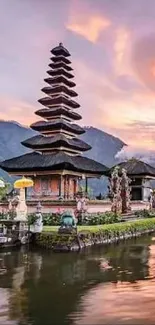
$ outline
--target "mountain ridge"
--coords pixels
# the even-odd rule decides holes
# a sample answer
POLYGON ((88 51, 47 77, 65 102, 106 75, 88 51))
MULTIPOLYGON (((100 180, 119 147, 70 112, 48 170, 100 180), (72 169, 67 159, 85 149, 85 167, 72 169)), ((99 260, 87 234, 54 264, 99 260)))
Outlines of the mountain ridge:
MULTIPOLYGON (((117 159, 115 157, 118 152, 126 145, 122 140, 99 129, 91 126, 84 126, 85 132, 80 138, 84 141, 89 144, 92 148, 87 152, 83 155, 89 158, 93 159, 109 167, 117 163, 117 159)), ((22 155, 31 151, 22 145, 21 142, 37 134, 37 133, 28 127, 24 126, 19 123, 15 121, 6 121, 0 120, 0 161, 22 155)), ((102 187, 106 188, 105 187, 102 182, 98 183, 99 182, 94 180, 89 183, 94 184, 93 187, 96 187, 95 192, 100 193, 102 187)), ((0 176, 8 180, 11 180, 10 176, 6 173, 0 169, 0 176)))

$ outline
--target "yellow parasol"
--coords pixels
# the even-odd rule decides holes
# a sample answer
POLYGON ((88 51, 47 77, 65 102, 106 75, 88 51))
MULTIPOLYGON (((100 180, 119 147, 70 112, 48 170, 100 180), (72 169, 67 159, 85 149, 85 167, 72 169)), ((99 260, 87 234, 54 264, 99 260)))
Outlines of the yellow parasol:
POLYGON ((17 188, 21 189, 22 188, 33 187, 34 183, 33 180, 32 180, 29 178, 22 177, 22 178, 16 181, 15 180, 14 187, 14 188, 18 189, 17 188))

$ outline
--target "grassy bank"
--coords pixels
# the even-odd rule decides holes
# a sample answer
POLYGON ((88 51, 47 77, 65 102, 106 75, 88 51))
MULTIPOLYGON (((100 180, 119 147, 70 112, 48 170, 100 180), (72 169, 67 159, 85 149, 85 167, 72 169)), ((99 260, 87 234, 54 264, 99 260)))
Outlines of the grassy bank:
POLYGON ((148 233, 155 231, 155 218, 150 218, 146 219, 143 219, 130 222, 112 224, 95 226, 78 226, 78 235, 74 234, 75 235, 65 234, 57 234, 58 227, 50 226, 44 227, 44 231, 40 234, 36 234, 36 244, 41 247, 44 247, 48 249, 53 249, 59 251, 73 251, 81 249, 87 246, 90 246, 98 244, 108 244, 110 243, 128 239, 128 238, 137 237, 143 234, 148 233))
MULTIPOLYGON (((149 229, 149 227, 154 227, 155 229, 155 217, 153 218, 147 218, 139 220, 133 221, 128 221, 124 223, 109 224, 103 225, 85 226, 86 225, 78 226, 78 232, 80 232, 87 231, 92 233, 103 232, 107 231, 111 233, 116 231, 120 232, 119 231, 123 232, 136 229, 138 230, 145 229, 149 229)), ((57 232, 59 227, 57 226, 44 226, 43 231, 44 232, 57 232)))

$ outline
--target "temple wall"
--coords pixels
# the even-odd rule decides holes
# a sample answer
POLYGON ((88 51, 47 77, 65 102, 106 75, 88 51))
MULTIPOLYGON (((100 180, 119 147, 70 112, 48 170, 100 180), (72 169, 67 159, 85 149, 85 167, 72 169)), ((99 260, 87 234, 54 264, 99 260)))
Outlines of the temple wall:
MULTIPOLYGON (((49 212, 49 214, 56 213, 62 213, 67 210, 73 211, 74 212, 76 208, 76 203, 71 205, 70 204, 66 205, 68 204, 63 205, 62 203, 62 205, 58 204, 54 203, 56 204, 47 204, 42 202, 42 213, 48 214, 49 212)), ((28 204, 28 213, 35 213, 36 209, 36 204, 28 204)))
MULTIPOLYGON (((55 213, 59 212, 60 213, 66 210, 70 210, 75 211, 77 206, 76 202, 74 201, 63 202, 59 201, 55 202, 43 200, 41 201, 42 207, 42 212, 45 213, 55 213)), ((94 201, 89 201, 87 205, 87 212, 90 213, 99 213, 99 212, 103 213, 107 211, 111 211, 111 202, 109 201, 104 201, 96 200, 94 201)), ((146 209, 150 208, 149 202, 139 201, 132 201, 131 204, 131 210, 134 211, 146 209)), ((37 201, 28 201, 27 203, 28 209, 28 213, 35 213, 36 211, 37 201)), ((0 203, 0 213, 7 213, 8 209, 8 203, 4 202, 6 203, 0 203)))
POLYGON ((87 212, 90 213, 95 213, 102 212, 100 213, 104 212, 103 213, 107 211, 111 211, 111 204, 110 200, 109 202, 104 202, 100 201, 99 203, 99 200, 96 204, 96 202, 93 203, 89 202, 87 212))
POLYGON ((151 185, 150 180, 144 179, 143 182, 143 201, 148 201, 149 196, 150 198, 151 192, 151 185))
MULTIPOLYGON (((50 200, 58 200, 60 192, 60 176, 43 176, 39 177, 35 177, 34 180, 34 186, 33 188, 29 188, 27 192, 27 196, 30 201, 30 199, 34 200, 36 198, 40 199, 42 201, 45 197, 49 199, 50 200)), ((74 198, 74 194, 78 191, 78 187, 76 181, 75 183, 75 178, 69 177, 69 179, 65 179, 65 177, 61 177, 61 196, 64 197, 65 191, 65 187, 66 189, 66 196, 69 200, 74 198)))
POLYGON ((150 204, 147 200, 147 202, 143 201, 131 201, 131 210, 134 211, 146 209, 148 210, 150 208, 150 204))
POLYGON ((52 198, 59 196, 59 179, 57 178, 52 178, 50 181, 50 187, 52 198))
POLYGON ((148 199, 151 194, 151 189, 147 187, 144 187, 143 190, 143 201, 148 201, 148 199))
MULTIPOLYGON (((76 202, 71 201, 61 202, 56 203, 52 202, 42 202, 42 212, 45 213, 51 213, 62 212, 66 210, 71 210, 75 211, 76 207, 76 202)), ((89 201, 89 203, 87 205, 87 212, 90 213, 99 213, 99 212, 103 213, 107 211, 111 211, 111 202, 109 201, 100 201, 95 200, 97 201, 89 201)), ((131 204, 131 210, 134 211, 146 209, 149 209, 150 207, 149 202, 139 201, 132 201, 131 204)), ((36 208, 36 203, 32 203, 32 202, 28 204, 28 209, 29 213, 31 213, 35 212, 36 208)))
POLYGON ((34 181, 34 188, 33 188, 35 192, 40 192, 41 188, 41 182, 39 178, 35 178, 34 181))

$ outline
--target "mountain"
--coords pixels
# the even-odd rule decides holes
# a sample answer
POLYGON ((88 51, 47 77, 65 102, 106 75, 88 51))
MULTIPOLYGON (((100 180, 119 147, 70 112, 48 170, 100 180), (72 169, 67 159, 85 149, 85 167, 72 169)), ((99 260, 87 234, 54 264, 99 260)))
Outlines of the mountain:
POLYGON ((28 150, 22 146, 20 142, 34 135, 35 132, 33 131, 29 128, 24 127, 21 125, 13 121, 0 121, 0 160, 9 159, 13 157, 18 156, 27 152, 28 152, 28 150))
POLYGON ((80 137, 84 140, 84 141, 90 145, 91 145, 92 149, 88 151, 85 155, 86 156, 95 160, 109 167, 113 166, 116 162, 115 156, 126 144, 121 140, 99 129, 92 127, 85 127, 85 129, 86 133, 80 137))
MULTIPOLYGON (((104 164, 109 167, 116 163, 115 154, 123 148, 126 144, 118 138, 115 137, 107 133, 96 128, 90 127, 85 127, 86 133, 80 138, 92 146, 92 149, 85 154, 86 156, 104 164)), ((21 125, 14 121, 0 121, 0 161, 8 159, 24 154, 30 150, 21 145, 21 142, 30 137, 36 134, 36 132, 27 127, 21 125)), ((94 180, 89 182, 94 189, 95 193, 101 193, 104 186, 105 189, 105 182, 94 180)), ((9 175, 0 169, 0 175, 6 179, 11 179, 9 175)))

